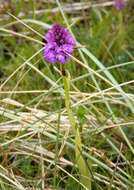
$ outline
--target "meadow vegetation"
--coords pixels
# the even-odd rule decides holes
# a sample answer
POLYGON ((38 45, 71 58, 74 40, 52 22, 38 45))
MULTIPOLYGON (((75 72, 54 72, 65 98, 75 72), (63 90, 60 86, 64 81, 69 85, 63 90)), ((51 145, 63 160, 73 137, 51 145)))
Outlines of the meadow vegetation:
POLYGON ((134 1, 130 0, 125 8, 119 11, 113 5, 113 1, 91 0, 76 0, 40 0, 36 1, 32 0, 1 0, 0 3, 0 190, 114 190, 134 190, 134 184, 134 85, 134 1), (43 40, 45 34, 51 27, 53 23, 58 23, 69 29, 77 42, 75 50, 68 63, 63 66, 67 72, 69 77, 69 81, 68 94, 65 93, 68 84, 63 79, 60 64, 50 64, 45 61, 43 54, 43 49, 45 44, 43 40), (77 126, 78 129, 74 133, 73 122, 70 122, 70 113, 77 126), (69 97, 69 108, 66 97, 69 97))

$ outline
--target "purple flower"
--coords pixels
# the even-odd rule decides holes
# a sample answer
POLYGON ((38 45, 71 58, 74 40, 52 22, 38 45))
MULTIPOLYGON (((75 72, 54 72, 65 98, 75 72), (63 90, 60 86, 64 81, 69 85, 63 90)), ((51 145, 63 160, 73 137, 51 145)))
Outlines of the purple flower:
POLYGON ((114 5, 117 10, 119 10, 123 9, 126 5, 127 4, 126 0, 114 0, 114 5))
POLYGON ((74 49, 75 45, 76 44, 74 39, 67 29, 66 29, 62 26, 58 24, 54 24, 51 29, 47 32, 45 37, 46 37, 47 42, 44 48, 44 57, 46 60, 47 61, 51 63, 60 63, 64 64, 65 63, 69 60, 69 55, 67 54, 72 54, 74 49))

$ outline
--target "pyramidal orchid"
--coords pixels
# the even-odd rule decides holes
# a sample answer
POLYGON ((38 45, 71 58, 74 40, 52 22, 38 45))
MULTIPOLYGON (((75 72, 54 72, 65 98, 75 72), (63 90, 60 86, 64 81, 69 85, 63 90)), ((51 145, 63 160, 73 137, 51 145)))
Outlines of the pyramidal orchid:
POLYGON ((51 29, 47 32, 45 36, 47 41, 47 42, 44 47, 44 57, 47 62, 54 64, 54 63, 58 63, 65 64, 69 59, 69 54, 72 54, 75 47, 76 43, 74 39, 67 29, 66 29, 62 26, 58 24, 54 24, 51 29))
POLYGON ((125 0, 114 0, 114 5, 117 10, 123 10, 121 9, 125 8, 126 4, 127 6, 127 1, 125 0))

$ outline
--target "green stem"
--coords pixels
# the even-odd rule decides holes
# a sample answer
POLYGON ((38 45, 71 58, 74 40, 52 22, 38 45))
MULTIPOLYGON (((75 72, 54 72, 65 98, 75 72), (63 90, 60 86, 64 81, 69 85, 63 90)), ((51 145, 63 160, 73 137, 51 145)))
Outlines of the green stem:
POLYGON ((90 173, 83 157, 82 152, 82 145, 81 138, 79 130, 79 128, 74 117, 73 112, 71 108, 71 103, 69 94, 70 88, 70 80, 69 73, 67 76, 63 76, 64 91, 65 95, 65 105, 67 110, 68 116, 70 123, 71 126, 73 130, 73 132, 75 136, 75 152, 76 160, 80 174, 80 178, 81 182, 85 187, 86 189, 91 190, 91 178, 90 173))

